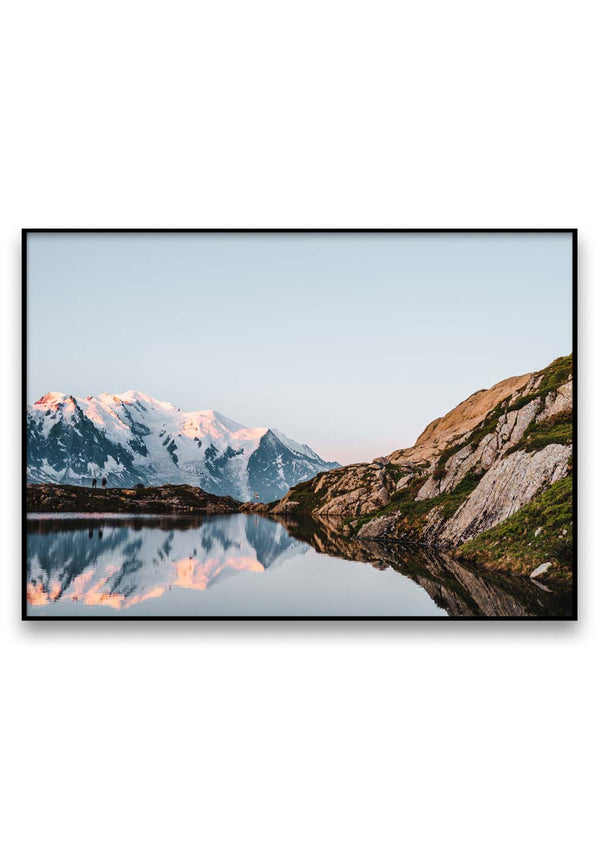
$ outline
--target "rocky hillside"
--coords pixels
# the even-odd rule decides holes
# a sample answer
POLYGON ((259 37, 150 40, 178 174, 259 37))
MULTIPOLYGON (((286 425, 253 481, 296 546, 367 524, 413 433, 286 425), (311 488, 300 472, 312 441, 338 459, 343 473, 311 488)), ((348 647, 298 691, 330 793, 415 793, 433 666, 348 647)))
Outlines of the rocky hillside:
POLYGON ((450 412, 429 425, 411 448, 397 451, 366 464, 356 464, 329 471, 291 489, 284 498, 267 509, 277 514, 311 513, 317 517, 340 517, 348 534, 362 539, 412 541, 438 548, 457 549, 461 555, 491 567, 529 574, 532 570, 547 577, 567 578, 571 565, 572 525, 572 356, 557 359, 543 371, 507 379, 489 389, 476 392, 450 412))
POLYGON ((197 487, 182 485, 168 485, 156 487, 144 487, 137 489, 110 488, 106 489, 95 489, 71 485, 39 484, 27 484, 26 491, 28 513, 113 513, 158 515, 177 513, 207 514, 236 512, 241 504, 228 496, 218 496, 207 493, 197 487))

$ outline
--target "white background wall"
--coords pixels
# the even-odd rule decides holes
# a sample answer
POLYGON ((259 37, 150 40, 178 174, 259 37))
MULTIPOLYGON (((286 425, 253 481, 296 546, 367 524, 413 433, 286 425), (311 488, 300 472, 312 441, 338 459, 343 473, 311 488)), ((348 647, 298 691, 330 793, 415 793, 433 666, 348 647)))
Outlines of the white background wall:
MULTIPOLYGON (((595 550, 598 393, 591 369, 598 315, 598 201, 597 67, 592 2, 347 2, 123 2, 57 2, 13 3, 5 15, 0 53, 4 85, 1 178, 3 413, 0 465, 2 473, 2 767, 8 811, 0 822, 9 847, 334 846, 588 847, 598 836, 592 814, 598 751, 598 564, 595 550), (19 618, 19 231, 20 227, 266 226, 507 227, 580 227, 581 451, 581 598, 579 623, 384 623, 378 624, 20 623, 19 618)), ((56 334, 87 331, 57 326, 56 334)))

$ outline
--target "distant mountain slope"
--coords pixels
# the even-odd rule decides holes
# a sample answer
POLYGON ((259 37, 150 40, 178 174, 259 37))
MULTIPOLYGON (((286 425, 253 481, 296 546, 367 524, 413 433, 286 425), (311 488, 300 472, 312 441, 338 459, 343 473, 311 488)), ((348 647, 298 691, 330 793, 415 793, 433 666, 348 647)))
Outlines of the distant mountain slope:
POLYGON ((325 461, 307 446, 299 444, 277 431, 266 427, 248 428, 212 410, 185 412, 169 403, 156 400, 140 392, 129 391, 119 395, 102 394, 97 397, 80 398, 51 391, 27 409, 27 482, 89 484, 91 477, 108 477, 109 486, 191 484, 215 495, 229 495, 242 501, 258 498, 264 502, 280 498, 292 485, 309 479, 319 472, 337 467, 338 463, 325 461))

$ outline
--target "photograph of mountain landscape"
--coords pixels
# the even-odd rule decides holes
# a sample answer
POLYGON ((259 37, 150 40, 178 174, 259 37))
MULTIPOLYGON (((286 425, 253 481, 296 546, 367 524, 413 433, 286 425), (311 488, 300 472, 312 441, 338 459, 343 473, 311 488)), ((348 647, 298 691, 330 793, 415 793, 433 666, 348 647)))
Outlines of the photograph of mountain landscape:
POLYGON ((576 282, 576 230, 318 231, 100 231, 30 230, 23 232, 24 344, 23 480, 24 500, 23 618, 31 619, 98 618, 323 618, 576 619, 573 413, 576 282))

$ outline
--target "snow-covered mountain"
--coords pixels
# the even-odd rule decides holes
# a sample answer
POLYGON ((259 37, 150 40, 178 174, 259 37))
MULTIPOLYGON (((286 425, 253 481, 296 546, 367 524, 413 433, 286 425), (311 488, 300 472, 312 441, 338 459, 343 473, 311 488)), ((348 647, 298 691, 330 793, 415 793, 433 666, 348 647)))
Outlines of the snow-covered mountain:
POLYGON ((57 482, 89 485, 91 477, 107 477, 109 486, 153 485, 186 483, 198 486, 208 492, 243 500, 271 501, 284 495, 290 487, 338 464, 325 461, 307 446, 290 439, 276 429, 264 427, 248 428, 212 410, 185 412, 167 402, 158 401, 136 390, 117 395, 102 394, 97 397, 80 398, 52 391, 27 408, 27 482, 57 482))

